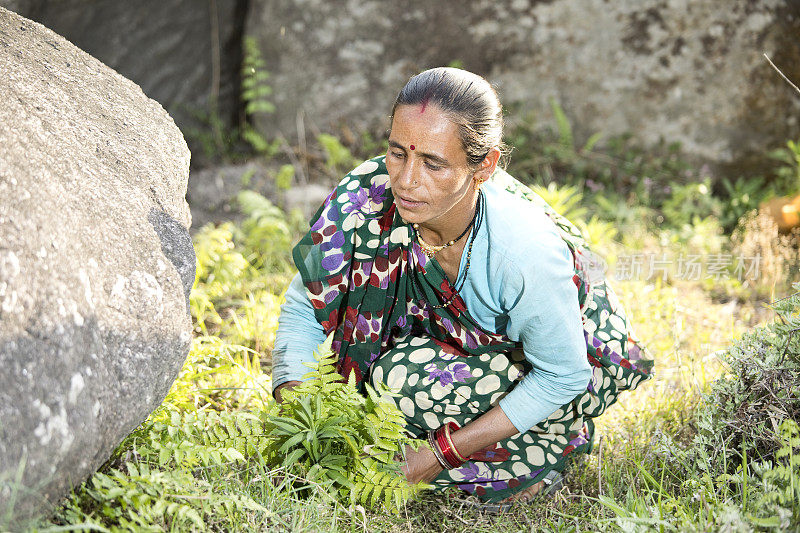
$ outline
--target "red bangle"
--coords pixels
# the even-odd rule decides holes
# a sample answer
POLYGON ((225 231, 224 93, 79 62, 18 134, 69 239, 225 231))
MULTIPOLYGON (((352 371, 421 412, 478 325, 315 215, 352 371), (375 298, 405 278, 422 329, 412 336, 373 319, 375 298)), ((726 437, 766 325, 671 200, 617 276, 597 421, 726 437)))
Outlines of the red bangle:
POLYGON ((443 457, 448 464, 450 469, 456 468, 459 464, 452 452, 449 444, 444 435, 443 426, 436 430, 434 435, 436 440, 437 445, 442 454, 443 457))
POLYGON ((449 435, 450 429, 450 425, 443 425, 435 431, 434 435, 436 443, 445 460, 449 465, 451 469, 457 468, 466 462, 463 457, 455 448, 449 435))
POLYGON ((444 427, 446 428, 445 435, 456 458, 461 464, 465 463, 468 459, 461 454, 457 449, 452 439, 452 433, 461 428, 453 422, 448 422, 444 427))
POLYGON ((447 462, 441 452, 440 448, 437 443, 435 436, 435 430, 429 430, 427 437, 428 443, 430 447, 440 466, 444 469, 451 469, 451 466, 447 462))

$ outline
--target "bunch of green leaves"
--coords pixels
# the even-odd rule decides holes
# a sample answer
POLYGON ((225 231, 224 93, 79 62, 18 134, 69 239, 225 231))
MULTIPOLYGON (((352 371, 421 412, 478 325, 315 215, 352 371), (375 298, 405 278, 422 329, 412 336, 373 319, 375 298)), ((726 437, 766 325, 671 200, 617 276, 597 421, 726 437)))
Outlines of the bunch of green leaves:
POLYGON ((148 420, 127 438, 122 449, 130 450, 138 462, 164 469, 194 469, 198 467, 230 467, 253 459, 260 461, 269 444, 270 437, 265 431, 265 411, 204 411, 200 410, 182 411, 168 404, 164 404, 151 415, 148 420))
POLYGON ((661 207, 666 222, 675 227, 680 227, 691 223, 696 219, 703 219, 710 216, 719 217, 723 209, 723 203, 712 194, 710 177, 705 177, 702 182, 696 182, 683 185, 673 185, 671 194, 661 207))
POLYGON ((276 155, 282 143, 280 139, 271 140, 260 133, 254 123, 254 118, 275 112, 275 106, 270 100, 273 90, 268 81, 270 77, 256 39, 251 36, 243 38, 243 55, 241 71, 241 84, 240 101, 244 111, 240 124, 228 125, 221 115, 216 98, 212 95, 208 103, 208 110, 186 109, 194 121, 185 127, 185 134, 193 152, 193 164, 196 155, 202 155, 200 166, 207 166, 221 161, 228 162, 241 162, 255 154, 270 157, 276 155), (195 153, 195 146, 202 148, 195 153))
POLYGON ((237 199, 241 210, 247 217, 240 225, 235 227, 234 240, 251 266, 261 272, 288 274, 291 270, 292 261, 291 256, 291 250, 293 235, 288 218, 284 211, 273 204, 265 197, 253 191, 246 190, 240 192, 237 199))
POLYGON ((719 217, 721 225, 728 231, 732 231, 741 218, 753 210, 758 208, 760 203, 773 193, 771 188, 768 188, 763 177, 756 176, 747 178, 739 177, 735 180, 724 178, 722 182, 724 190, 724 204, 719 217))
POLYGON ((591 172, 594 147, 602 137, 602 133, 598 132, 590 136, 580 147, 576 146, 573 129, 562 106, 555 99, 550 102, 554 122, 550 125, 541 125, 530 115, 508 130, 506 137, 508 143, 513 149, 514 156, 508 169, 514 176, 529 182, 547 184, 554 180, 560 183, 575 184, 586 178, 591 172))
POLYGON ((800 430, 795 420, 784 420, 779 427, 779 433, 781 444, 772 463, 760 464, 758 469, 761 479, 761 494, 757 502, 761 516, 760 525, 770 526, 784 530, 800 527, 800 430))
POLYGON ((290 189, 295 176, 296 171, 294 165, 290 164, 283 164, 275 175, 275 184, 278 189, 285 191, 290 189))
POLYGON ((572 222, 576 223, 584 221, 587 211, 582 205, 583 196, 578 187, 571 185, 558 186, 555 182, 551 182, 546 187, 539 185, 535 185, 531 186, 531 190, 537 194, 557 212, 572 222))
POLYGON ((315 355, 317 361, 316 368, 304 377, 304 382, 284 395, 285 401, 274 406, 267 417, 265 430, 273 439, 269 451, 269 460, 303 478, 328 488, 342 501, 372 506, 381 505, 396 513, 408 499, 416 495, 425 485, 407 483, 399 468, 397 458, 403 454, 406 445, 417 447, 419 442, 407 436, 404 429, 404 417, 391 400, 380 395, 367 384, 365 388, 366 395, 359 392, 352 374, 349 381, 344 382, 336 370, 337 356, 330 350, 330 336, 315 355))

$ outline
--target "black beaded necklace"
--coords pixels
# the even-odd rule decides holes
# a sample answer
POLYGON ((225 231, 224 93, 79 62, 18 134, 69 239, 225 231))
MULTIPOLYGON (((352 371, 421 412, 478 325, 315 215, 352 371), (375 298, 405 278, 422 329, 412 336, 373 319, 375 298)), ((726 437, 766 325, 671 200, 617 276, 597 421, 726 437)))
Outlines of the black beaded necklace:
MULTIPOLYGON (((467 228, 472 227, 472 232, 468 246, 466 263, 463 275, 458 277, 453 287, 453 294, 444 303, 436 305, 432 305, 432 308, 439 309, 449 306, 463 287, 466 281, 470 265, 471 255, 473 244, 475 239, 483 217, 483 193, 480 189, 478 193, 478 198, 476 202, 476 210, 471 223, 467 228)), ((414 281, 421 295, 422 290, 414 276, 414 281)), ((420 238, 418 232, 416 237, 420 238)))

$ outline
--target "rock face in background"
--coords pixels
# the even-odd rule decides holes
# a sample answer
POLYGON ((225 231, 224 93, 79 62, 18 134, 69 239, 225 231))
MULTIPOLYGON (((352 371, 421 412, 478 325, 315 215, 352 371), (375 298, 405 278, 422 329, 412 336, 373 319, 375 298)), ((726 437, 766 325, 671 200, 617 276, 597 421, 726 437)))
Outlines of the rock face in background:
POLYGON ((492 0, 388 3, 375 0, 351 0, 347 2, 263 0, 253 2, 246 32, 257 37, 266 56, 278 112, 261 126, 268 131, 296 135, 297 113, 324 130, 343 123, 355 128, 383 126, 397 92, 409 76, 421 70, 458 61, 465 68, 481 74, 497 85, 503 102, 516 106, 512 119, 530 111, 549 121, 549 99, 558 101, 569 116, 579 139, 600 131, 610 135, 631 132, 640 142, 680 141, 688 152, 712 162, 731 162, 779 145, 800 133, 798 96, 768 65, 761 53, 766 52, 791 80, 800 81, 800 3, 795 0, 492 0))
MULTIPOLYGON (((608 136, 629 132, 643 145, 677 141, 700 161, 733 167, 751 163, 762 171, 766 151, 800 136, 800 99, 761 56, 765 51, 792 80, 800 81, 800 0, 457 0, 390 2, 375 0, 143 0, 135 3, 112 0, 0 0, 3 5, 52 29, 133 80, 174 115, 194 151, 193 170, 216 162, 204 157, 204 146, 214 145, 207 129, 202 139, 191 111, 208 110, 207 102, 217 90, 222 131, 237 125, 243 33, 257 38, 269 71, 276 113, 262 117, 259 128, 269 136, 280 134, 291 140, 298 138, 298 124, 310 139, 319 132, 339 133, 341 126, 383 134, 395 94, 411 75, 430 67, 457 63, 495 82, 509 110, 509 121, 532 118, 539 124, 553 124, 550 101, 557 101, 569 116, 578 144, 599 131, 608 136)), ((190 179, 189 190, 202 189, 194 196, 203 197, 217 185, 203 181, 209 174, 190 179)), ((209 215, 210 219, 228 216, 222 209, 209 215)), ((224 205, 224 197, 210 203, 224 205)))
POLYGON ((113 448, 161 402, 188 353, 192 334, 187 298, 193 282, 195 259, 188 231, 191 219, 185 199, 190 154, 178 128, 160 105, 143 94, 140 88, 44 27, 0 8, 0 255, 0 518, 6 519, 10 506, 19 518, 35 512, 61 496, 107 460, 113 448))
POLYGON ((142 87, 146 95, 162 104, 186 134, 194 154, 202 155, 200 142, 188 133, 203 124, 194 115, 208 112, 210 98, 216 98, 222 126, 228 128, 236 123, 238 113, 239 69, 241 58, 241 37, 248 0, 139 0, 132 2, 113 0, 0 0, 0 5, 6 4, 9 9, 46 26, 142 87))

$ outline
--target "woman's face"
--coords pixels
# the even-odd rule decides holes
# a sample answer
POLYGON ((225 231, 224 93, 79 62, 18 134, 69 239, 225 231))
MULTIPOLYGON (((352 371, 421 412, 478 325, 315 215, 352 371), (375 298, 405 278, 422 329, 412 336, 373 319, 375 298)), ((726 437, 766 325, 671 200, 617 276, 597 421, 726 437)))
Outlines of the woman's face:
POLYGON ((460 222, 462 210, 472 210, 473 193, 472 182, 474 173, 468 166, 466 154, 462 148, 457 126, 436 105, 402 105, 395 110, 386 158, 386 165, 398 212, 405 221, 443 229, 447 227, 450 219, 454 218, 460 222))

